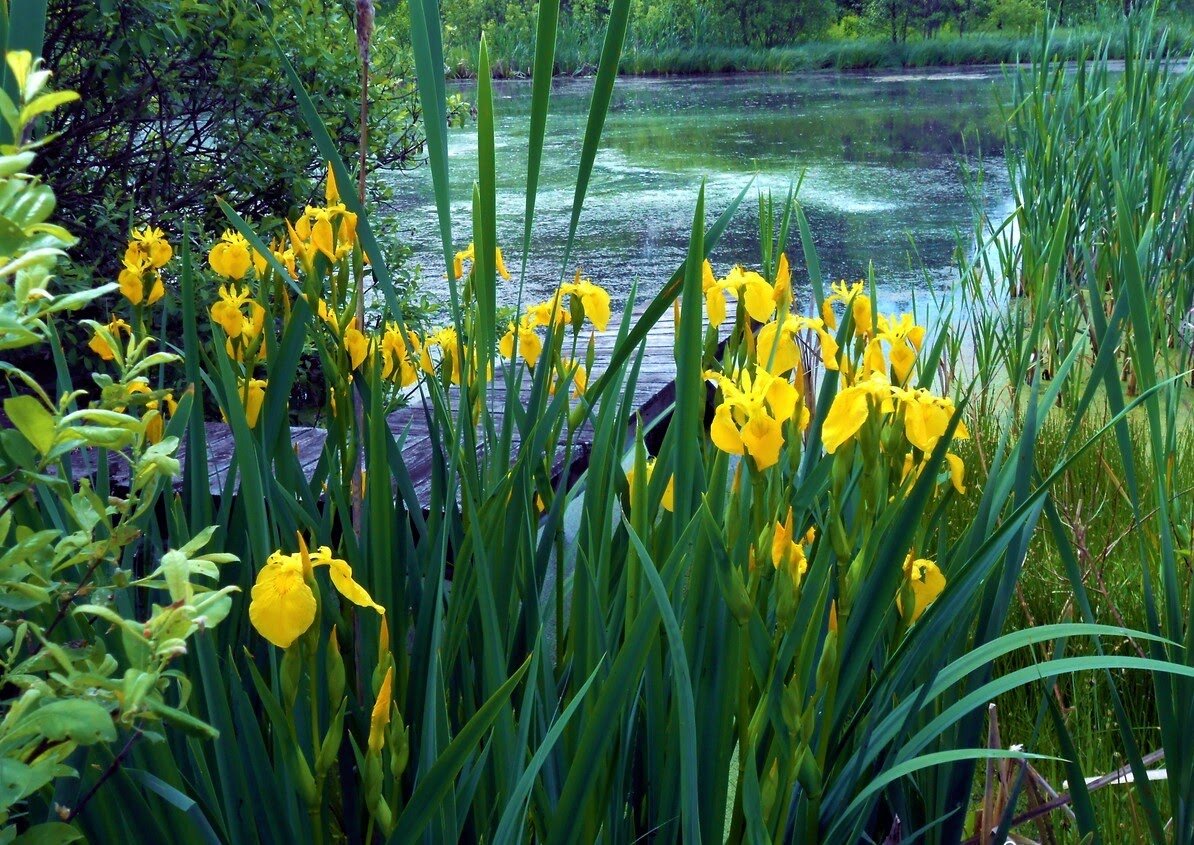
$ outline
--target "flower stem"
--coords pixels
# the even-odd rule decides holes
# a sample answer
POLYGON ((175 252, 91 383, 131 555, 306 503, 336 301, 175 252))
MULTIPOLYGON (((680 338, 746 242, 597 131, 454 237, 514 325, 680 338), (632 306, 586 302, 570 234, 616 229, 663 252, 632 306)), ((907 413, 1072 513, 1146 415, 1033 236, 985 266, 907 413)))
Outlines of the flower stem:
MULTIPOLYGON (((309 638, 307 646, 307 666, 309 706, 311 727, 312 759, 317 762, 321 746, 319 728, 319 713, 316 678, 317 648, 317 641, 309 638)), ((315 771, 315 800, 308 808, 308 814, 311 820, 314 842, 318 845, 323 844, 322 809, 323 774, 315 771)))

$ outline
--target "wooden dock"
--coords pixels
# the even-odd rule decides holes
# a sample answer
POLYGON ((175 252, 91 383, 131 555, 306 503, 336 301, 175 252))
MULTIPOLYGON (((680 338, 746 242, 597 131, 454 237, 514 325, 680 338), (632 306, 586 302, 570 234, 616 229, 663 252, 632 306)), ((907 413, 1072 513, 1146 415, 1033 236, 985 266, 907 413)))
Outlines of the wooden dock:
MULTIPOLYGON (((675 362, 674 356, 675 324, 669 311, 647 335, 632 404, 644 426, 650 426, 669 410, 674 398, 675 362)), ((402 453, 419 501, 425 506, 430 498, 432 460, 431 435, 422 401, 415 390, 408 405, 388 416, 389 427, 396 437, 402 437, 402 453)), ((223 493, 235 450, 235 443, 229 425, 209 421, 206 425, 206 436, 210 491, 217 496, 223 493)), ((303 471, 310 477, 322 454, 326 433, 323 428, 311 426, 291 426, 290 435, 303 471)), ((565 473, 575 477, 585 468, 592 440, 592 430, 586 427, 577 433, 569 467, 564 465, 561 457, 552 471, 555 476, 565 473)), ((617 333, 612 321, 610 331, 595 334, 593 367, 589 379, 590 386, 603 373, 611 357, 617 333)), ((505 380, 500 369, 487 391, 492 408, 505 408, 505 380)), ((113 484, 127 484, 127 463, 114 460, 110 464, 113 484)), ((94 464, 88 465, 88 456, 80 454, 74 462, 76 474, 94 472, 94 464)), ((583 360, 587 347, 587 335, 581 335, 576 357, 583 360)), ((641 318, 641 309, 636 309, 632 316, 632 326, 641 318)), ((530 377, 528 373, 523 382, 523 391, 529 390, 530 377)), ((185 463, 185 443, 178 457, 185 463)), ((500 410, 494 423, 501 425, 500 410)))

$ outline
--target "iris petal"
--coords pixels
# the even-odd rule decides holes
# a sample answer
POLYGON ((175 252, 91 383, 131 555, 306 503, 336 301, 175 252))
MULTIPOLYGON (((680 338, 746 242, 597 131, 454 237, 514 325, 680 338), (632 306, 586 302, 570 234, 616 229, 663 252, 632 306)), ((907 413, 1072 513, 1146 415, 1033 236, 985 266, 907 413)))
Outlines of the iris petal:
POLYGON ((287 648, 312 625, 316 612, 316 598, 303 578, 301 564, 294 557, 275 553, 259 573, 251 592, 249 615, 251 624, 268 641, 281 648, 287 648))

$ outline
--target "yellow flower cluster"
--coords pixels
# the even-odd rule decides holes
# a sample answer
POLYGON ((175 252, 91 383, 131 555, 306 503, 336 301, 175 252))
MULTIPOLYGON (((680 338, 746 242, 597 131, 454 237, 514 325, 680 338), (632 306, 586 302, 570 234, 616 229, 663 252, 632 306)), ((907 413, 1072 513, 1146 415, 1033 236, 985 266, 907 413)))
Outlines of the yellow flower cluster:
MULTIPOLYGON (((239 282, 244 279, 251 267, 254 271, 258 279, 264 278, 268 272, 269 264, 267 258, 251 246, 245 237, 238 232, 227 229, 209 252, 209 265, 220 277, 233 282, 239 282)), ((270 252, 275 259, 286 268, 292 278, 297 278, 295 252, 293 247, 287 247, 282 241, 274 240, 270 246, 270 252)))
POLYGON ((288 222, 291 243, 294 254, 307 265, 312 264, 316 255, 322 255, 330 262, 335 263, 348 257, 355 247, 357 218, 355 214, 348 211, 342 203, 330 201, 325 207, 307 206, 304 212, 293 225, 288 222))
MULTIPOLYGON (((720 363, 703 374, 718 387, 718 400, 708 432, 717 450, 746 458, 735 474, 735 492, 745 472, 761 473, 780 466, 782 478, 793 463, 785 457, 787 445, 799 448, 811 415, 805 393, 811 386, 806 348, 814 348, 826 371, 839 371, 839 389, 826 412, 821 432, 823 447, 831 456, 860 442, 863 461, 887 460, 894 475, 892 491, 919 475, 958 413, 953 401, 910 383, 927 331, 910 316, 877 314, 862 282, 833 284, 818 318, 791 313, 791 272, 781 253, 771 283, 762 272, 735 266, 720 280, 709 262, 704 262, 702 289, 708 323, 716 327, 727 320, 728 302, 738 301, 740 310, 720 363), (840 308, 849 316, 849 324, 838 338, 840 308)), ((811 527, 801 536, 790 510, 783 520, 760 515, 764 529, 755 524, 750 563, 768 547, 774 569, 788 574, 792 586, 799 588, 816 534, 811 527)), ((910 555, 906 565, 900 610, 907 625, 913 623, 944 589, 945 576, 932 561, 910 555)), ((832 509, 829 518, 838 526, 833 548, 840 560, 849 561, 855 544, 870 530, 861 523, 847 533, 841 514, 832 509)), ((964 492, 964 466, 958 455, 947 453, 950 481, 957 492, 964 492)), ((794 594, 786 586, 778 597, 781 618, 794 611, 794 594)), ((871 514, 886 500, 872 500, 858 514, 871 514)), ((967 438, 966 428, 959 420, 953 437, 967 438)), ((849 588, 842 597, 848 614, 849 588)))
MULTIPOLYGON (((907 442, 921 453, 923 461, 931 454, 946 431, 957 412, 952 399, 935 396, 926 389, 908 389, 893 385, 883 372, 872 372, 867 378, 845 388, 837 394, 826 416, 822 429, 823 446, 830 454, 852 441, 867 422, 873 422, 886 430, 895 427, 901 430, 907 442)), ((960 458, 951 452, 946 454, 953 486, 961 493, 966 492, 963 484, 964 466, 960 458)), ((905 475, 920 471, 911 454, 904 452, 905 475)), ((953 436, 957 439, 967 439, 969 435, 965 423, 959 420, 953 436)), ((879 440, 888 449, 902 449, 902 445, 885 437, 879 440)))
POLYGON ((407 387, 417 383, 421 364, 427 372, 433 372, 433 366, 425 351, 426 344, 437 345, 448 338, 434 336, 425 343, 415 332, 402 329, 397 322, 388 322, 374 335, 366 334, 351 311, 340 316, 321 298, 315 302, 316 315, 328 328, 346 354, 350 368, 357 371, 375 355, 379 357, 382 378, 398 386, 407 387))
POLYGON ((226 230, 209 252, 208 261, 212 269, 227 282, 218 287, 218 298, 208 311, 212 320, 225 334, 224 349, 229 358, 243 366, 245 372, 237 378, 237 392, 250 428, 255 429, 264 400, 267 380, 252 375, 265 356, 262 347, 267 310, 255 296, 246 277, 251 268, 255 269, 259 281, 265 276, 265 260, 255 261, 258 257, 246 239, 238 232, 226 230))
POLYGON ((105 323, 83 320, 93 331, 87 346, 102 361, 115 363, 121 379, 104 387, 102 401, 110 402, 112 408, 122 414, 130 405, 143 413, 141 419, 147 444, 157 444, 163 439, 166 414, 172 416, 178 408, 171 391, 154 389, 143 374, 145 357, 150 354, 153 338, 147 334, 148 319, 142 308, 160 301, 165 292, 162 271, 174 257, 174 250, 162 229, 152 225, 132 229, 122 260, 122 268, 118 277, 118 287, 125 300, 133 307, 129 321, 114 315, 105 323))
POLYGON ((160 270, 172 259, 173 250, 161 229, 149 226, 138 229, 134 229, 122 261, 123 267, 118 276, 119 290, 133 306, 155 304, 164 294, 164 286, 160 270))
POLYGON ((501 339, 499 350, 504 357, 512 360, 515 333, 519 340, 519 355, 533 367, 542 351, 542 343, 534 331, 540 327, 572 325, 578 333, 586 318, 598 332, 605 332, 611 317, 611 302, 609 294, 604 288, 583 277, 578 269, 573 281, 562 284, 551 298, 527 307, 517 324, 511 323, 505 336, 501 339))
MULTIPOLYGON (((529 306, 517 322, 511 322, 505 335, 499 340, 498 351, 506 360, 522 359, 533 369, 544 352, 543 341, 537 332, 539 328, 572 325, 575 333, 579 333, 584 321, 588 320, 596 331, 605 332, 611 317, 611 302, 609 294, 604 288, 583 277, 578 269, 573 281, 562 284, 550 299, 529 306)), ((558 359, 558 368, 561 381, 571 379, 575 386, 575 395, 582 395, 587 384, 588 372, 584 366, 570 359, 558 359)))
POLYGON ((730 372, 707 371, 704 376, 717 382, 722 397, 709 432, 715 445, 726 453, 749 456, 759 472, 777 464, 785 440, 784 429, 790 422, 795 431, 803 431, 809 423, 809 411, 803 395, 807 376, 798 340, 803 332, 818 336, 821 355, 827 369, 838 368, 838 347, 833 335, 826 330, 823 320, 788 313, 791 300, 791 274, 786 257, 781 252, 774 283, 768 283, 760 273, 736 265, 724 279, 718 281, 708 260, 703 264, 703 283, 706 311, 711 325, 718 326, 726 319, 726 295, 741 302, 751 322, 764 323, 755 335, 749 322, 742 328, 749 361, 730 372))
MULTIPOLYGON (((876 313, 862 281, 851 284, 836 282, 823 305, 822 318, 827 327, 837 327, 836 304, 844 306, 850 317, 853 355, 842 354, 839 360, 843 386, 835 396, 822 426, 822 446, 832 455, 847 447, 852 448, 864 430, 869 430, 870 452, 881 450, 902 469, 897 474, 900 485, 917 478, 958 413, 952 399, 935 395, 929 390, 909 385, 927 331, 908 314, 893 316, 876 313)), ((905 582, 896 603, 906 624, 913 624, 942 592, 947 579, 933 561, 909 554, 903 566, 905 582)), ((965 466, 959 456, 949 451, 945 456, 952 487, 963 495, 965 466)), ((952 437, 963 440, 969 437, 965 423, 959 419, 952 437)))

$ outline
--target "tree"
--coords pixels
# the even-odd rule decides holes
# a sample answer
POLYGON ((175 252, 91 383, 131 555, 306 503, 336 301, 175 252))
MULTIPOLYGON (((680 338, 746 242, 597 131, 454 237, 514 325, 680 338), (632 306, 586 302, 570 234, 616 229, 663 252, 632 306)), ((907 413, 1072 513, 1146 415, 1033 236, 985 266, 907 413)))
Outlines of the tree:
MULTIPOLYGON (((168 225, 185 216, 213 227, 224 225, 213 198, 221 195, 242 213, 262 218, 283 215, 304 203, 323 164, 297 113, 296 99, 282 74, 270 35, 272 31, 311 92, 332 135, 347 158, 358 145, 359 73, 351 5, 309 0, 275 4, 273 12, 245 0, 50 0, 44 54, 61 87, 80 91, 84 101, 53 119, 48 128, 59 136, 46 147, 43 172, 58 190, 59 215, 70 228, 88 234, 79 261, 110 274, 132 222, 149 220, 168 225)), ((382 23, 374 36, 370 143, 371 167, 400 168, 409 165, 422 147, 417 105, 406 54, 382 23)))
POLYGON ((833 0, 728 0, 724 7, 726 13, 738 22, 742 42, 750 45, 768 47, 793 43, 803 37, 810 37, 823 33, 833 19, 835 9, 833 0))
POLYGON ((872 0, 872 13, 876 19, 883 22, 888 26, 892 43, 896 43, 906 39, 910 6, 910 0, 872 0))

